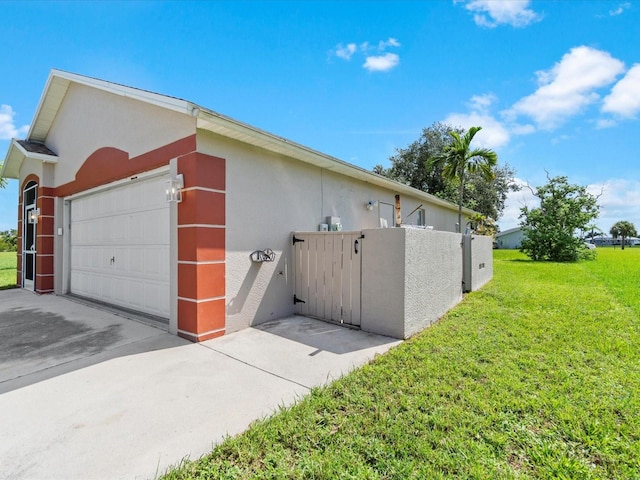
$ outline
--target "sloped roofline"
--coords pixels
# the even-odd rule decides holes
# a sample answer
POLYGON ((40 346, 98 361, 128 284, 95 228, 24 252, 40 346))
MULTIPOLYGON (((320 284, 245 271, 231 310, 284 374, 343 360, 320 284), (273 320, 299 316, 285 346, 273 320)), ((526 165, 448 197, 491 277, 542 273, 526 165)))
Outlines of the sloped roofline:
MULTIPOLYGON (((403 194, 411 195, 436 205, 457 211, 457 205, 396 181, 390 179, 284 138, 270 133, 183 99, 60 70, 52 69, 46 83, 27 136, 28 141, 44 143, 62 102, 71 83, 75 83, 130 98, 196 118, 197 128, 280 154, 328 170, 403 194)), ((0 175, 17 172, 16 165, 6 165, 17 160, 14 149, 10 148, 0 175)), ((470 215, 476 212, 463 206, 463 213, 470 215)))
POLYGON ((498 233, 497 232, 496 237, 498 237, 506 235, 522 230, 521 227, 516 227, 509 229, 498 233))

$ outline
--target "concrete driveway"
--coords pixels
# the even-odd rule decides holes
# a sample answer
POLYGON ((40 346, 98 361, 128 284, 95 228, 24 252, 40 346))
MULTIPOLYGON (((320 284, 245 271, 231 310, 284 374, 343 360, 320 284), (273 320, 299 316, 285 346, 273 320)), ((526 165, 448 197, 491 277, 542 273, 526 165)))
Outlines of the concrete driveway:
POLYGON ((242 432, 254 420, 269 415, 281 405, 289 405, 315 387, 334 379, 398 344, 397 340, 349 329, 302 317, 290 317, 198 344, 193 344, 158 329, 118 315, 53 295, 40 296, 21 290, 0 291, 0 478, 23 479, 146 479, 155 477, 184 458, 198 458, 226 436, 242 432))

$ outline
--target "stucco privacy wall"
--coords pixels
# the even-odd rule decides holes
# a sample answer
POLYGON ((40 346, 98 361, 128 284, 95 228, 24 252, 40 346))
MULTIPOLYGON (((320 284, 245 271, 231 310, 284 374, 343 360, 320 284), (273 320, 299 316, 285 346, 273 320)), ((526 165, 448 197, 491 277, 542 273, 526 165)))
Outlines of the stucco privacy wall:
POLYGON ((364 230, 362 254, 362 318, 361 329, 367 331, 399 338, 408 338, 434 322, 462 299, 462 259, 461 234, 419 229, 396 228, 388 229, 364 230))
POLYGON ((471 260, 470 258, 471 284, 468 290, 473 291, 477 290, 487 283, 493 277, 493 237, 477 235, 471 235, 471 260))
MULTIPOLYGON (((291 231, 317 231, 319 223, 324 223, 326 216, 340 216, 344 231, 379 227, 379 210, 368 211, 364 206, 370 199, 394 204, 395 192, 371 184, 346 177, 321 168, 199 130, 197 139, 199 152, 226 159, 226 331, 231 332, 275 318, 294 314, 291 231), (268 248, 277 253, 274 263, 251 263, 249 256, 252 251, 268 248)), ((421 203, 426 212, 427 223, 437 228, 455 228, 458 212, 429 204, 417 198, 402 194, 401 199, 402 211, 405 216, 421 203)))

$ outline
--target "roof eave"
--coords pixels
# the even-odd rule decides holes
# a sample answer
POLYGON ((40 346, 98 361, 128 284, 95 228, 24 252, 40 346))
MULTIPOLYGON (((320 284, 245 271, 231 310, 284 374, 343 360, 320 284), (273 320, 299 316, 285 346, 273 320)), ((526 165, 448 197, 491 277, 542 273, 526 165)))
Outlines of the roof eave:
POLYGON ((16 139, 12 139, 11 143, 0 172, 0 177, 12 179, 19 179, 20 167, 26 158, 37 160, 44 163, 50 163, 54 164, 58 162, 58 157, 54 155, 50 155, 34 152, 30 152, 23 148, 16 139))
POLYGON ((6 156, 3 163, 2 168, 0 171, 0 178, 18 179, 19 177, 20 166, 24 160, 25 156, 14 138, 12 139, 6 156))
MULTIPOLYGON (((222 136, 246 143, 305 162, 309 164, 378 186, 393 190, 400 193, 417 197, 436 205, 452 210, 458 211, 457 205, 446 201, 425 192, 369 171, 336 158, 267 132, 218 113, 207 109, 200 108, 196 113, 198 121, 196 127, 222 136)), ((463 206, 462 212, 466 215, 472 215, 476 212, 463 206)))
MULTIPOLYGON (((387 178, 317 151, 204 108, 185 100, 72 73, 53 69, 50 73, 27 136, 28 140, 44 143, 69 86, 72 82, 133 99, 191 116, 196 117, 198 128, 280 154, 353 178, 401 193, 411 195, 450 210, 457 210, 458 206, 422 191, 387 178)), ((38 158, 35 153, 28 153, 13 141, 2 169, 2 174, 9 178, 18 178, 20 166, 25 158, 35 158, 42 161, 57 162, 57 157, 38 158)), ((463 208, 463 214, 470 215, 477 213, 467 208, 463 208)))

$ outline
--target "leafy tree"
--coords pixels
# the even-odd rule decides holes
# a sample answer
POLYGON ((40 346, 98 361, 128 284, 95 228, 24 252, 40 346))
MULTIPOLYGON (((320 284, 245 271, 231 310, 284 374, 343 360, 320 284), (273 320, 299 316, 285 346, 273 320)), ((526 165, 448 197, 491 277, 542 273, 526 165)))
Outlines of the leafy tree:
POLYGON ((465 173, 480 174, 488 181, 494 178, 493 167, 497 166, 497 154, 492 150, 484 148, 471 149, 471 143, 475 135, 480 131, 482 127, 472 127, 462 137, 458 132, 452 131, 448 133, 454 140, 446 146, 443 152, 430 158, 427 164, 429 168, 442 168, 442 173, 445 179, 458 182, 458 229, 462 229, 462 212, 465 182, 465 173))
MULTIPOLYGON (((377 164, 372 171, 454 203, 458 203, 459 183, 455 180, 450 180, 444 177, 442 166, 428 165, 428 160, 442 153, 454 141, 449 132, 464 133, 464 129, 454 128, 445 124, 436 122, 428 128, 424 128, 419 139, 412 143, 406 148, 397 150, 395 155, 390 157, 391 167, 385 168, 377 164)), ((520 188, 514 181, 515 172, 509 165, 493 167, 493 179, 487 181, 484 176, 478 173, 466 173, 463 201, 463 205, 476 211, 488 218, 496 220, 501 216, 505 206, 505 202, 509 191, 516 191, 520 188)))
POLYGON ((17 251, 17 230, 13 229, 14 230, 9 230, 0 232, 0 250, 5 252, 10 251, 17 251))
MULTIPOLYGON (((442 168, 427 169, 426 166, 428 159, 443 152, 451 142, 450 132, 455 131, 459 133, 464 133, 460 129, 454 130, 451 126, 437 122, 428 128, 424 128, 419 139, 404 149, 397 149, 396 154, 389 158, 392 164, 390 168, 386 169, 380 165, 375 165, 373 172, 386 176, 395 180, 444 199, 448 198, 450 186, 442 174, 442 168)), ((455 188, 451 193, 455 194, 455 188)))
POLYGON ((635 227, 632 222, 626 221, 618 221, 611 227, 610 232, 614 239, 617 239, 620 235, 621 239, 622 250, 625 246, 625 239, 629 237, 633 237, 637 236, 637 232, 635 227))
POLYGON ((471 222, 473 229, 478 235, 495 236, 497 230, 497 226, 492 218, 488 218, 481 214, 476 214, 471 217, 471 222))
MULTIPOLYGON (((493 178, 488 180, 480 174, 476 173, 467 175, 464 192, 463 205, 480 213, 486 217, 496 220, 502 216, 505 206, 507 195, 510 191, 516 191, 520 190, 520 186, 514 182, 515 171, 508 164, 503 166, 495 166, 493 169, 493 178)), ((456 198, 446 198, 454 203, 456 203, 456 198)))
POLYGON ((590 224, 585 226, 585 231, 588 232, 583 235, 585 239, 590 239, 592 240, 592 242, 595 237, 603 234, 603 231, 595 224, 590 224))
POLYGON ((567 177, 562 176, 551 178, 547 175, 548 182, 535 191, 531 189, 533 194, 540 199, 540 206, 536 208, 522 207, 520 216, 522 220, 520 224, 524 232, 520 250, 534 260, 561 261, 576 261, 580 259, 592 258, 594 254, 592 250, 588 250, 581 239, 576 236, 577 231, 586 230, 588 224, 597 217, 599 209, 597 202, 597 197, 588 193, 585 187, 569 184, 567 177))

